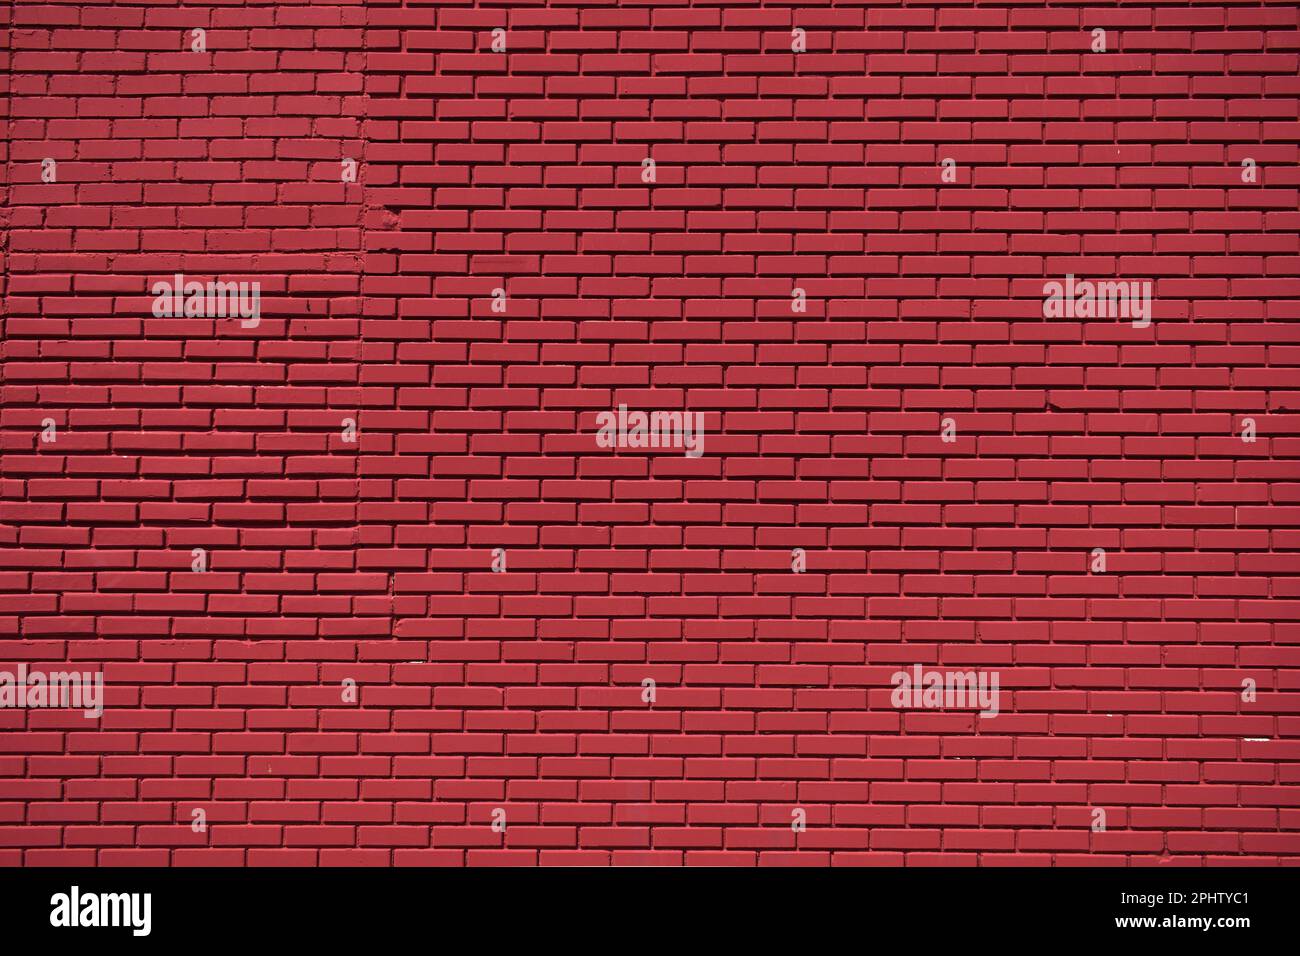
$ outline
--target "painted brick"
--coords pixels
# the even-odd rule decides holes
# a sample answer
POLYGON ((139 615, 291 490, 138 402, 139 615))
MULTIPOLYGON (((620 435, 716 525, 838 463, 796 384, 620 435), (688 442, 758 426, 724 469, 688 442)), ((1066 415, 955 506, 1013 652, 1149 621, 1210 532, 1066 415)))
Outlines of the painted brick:
POLYGON ((857 3, 799 7, 402 2, 161 6, 93 2, 5 5, 0 533, 0 668, 102 669, 105 712, 0 708, 0 865, 138 866, 1295 864, 1300 861, 1300 657, 1294 650, 1300 613, 1300 388, 1300 29, 1285 5, 1198 0, 1190 6, 857 3), (998 674, 1000 713, 894 707, 892 675, 913 667, 998 674), (1103 316, 1044 317, 1044 285, 1067 277, 1152 282, 1151 324, 1103 316), (703 413, 704 449, 601 447, 598 416, 618 408, 703 413), (153 282, 259 282, 259 319, 153 314, 153 282))

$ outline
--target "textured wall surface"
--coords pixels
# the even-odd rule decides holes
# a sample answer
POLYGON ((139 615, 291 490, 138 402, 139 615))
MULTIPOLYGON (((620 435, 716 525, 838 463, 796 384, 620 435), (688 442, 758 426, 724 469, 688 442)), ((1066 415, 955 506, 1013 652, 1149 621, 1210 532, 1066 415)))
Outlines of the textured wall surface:
POLYGON ((16 705, 0 710, 0 865, 741 864, 1280 864, 1300 862, 1300 121, 1300 20, 1295 3, 749 2, 7 2, 0 518, 0 667, 102 672, 104 714, 16 705), (703 453, 600 442, 600 414, 619 409, 702 413, 703 453), (997 716, 961 706, 895 706, 894 675, 915 668, 999 681, 997 716), (157 315, 154 285, 185 280, 259 283, 258 316, 157 315), (1072 277, 1151 291, 1146 320, 1070 302, 1052 315, 1044 287, 1072 277))

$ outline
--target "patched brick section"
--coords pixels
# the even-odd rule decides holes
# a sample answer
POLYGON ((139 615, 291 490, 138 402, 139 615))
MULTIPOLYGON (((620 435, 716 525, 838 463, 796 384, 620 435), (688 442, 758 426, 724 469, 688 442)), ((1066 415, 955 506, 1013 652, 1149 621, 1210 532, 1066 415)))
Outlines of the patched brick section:
POLYGON ((1276 864, 1297 862, 1298 491, 1300 28, 1285 4, 1063 7, 956 3, 817 6, 318 3, 211 6, 8 4, 2 458, 0 474, 0 665, 102 667, 108 687, 101 719, 59 709, 0 708, 0 865, 804 864, 1276 864), (261 320, 153 315, 152 283, 187 279, 260 282, 261 320), (894 702, 898 673, 997 675, 997 711, 894 702), (1078 306, 1048 318, 1045 287, 1068 282, 1150 282, 1150 322, 1078 306), (701 454, 667 429, 664 448, 600 438, 601 414, 702 413, 701 454))

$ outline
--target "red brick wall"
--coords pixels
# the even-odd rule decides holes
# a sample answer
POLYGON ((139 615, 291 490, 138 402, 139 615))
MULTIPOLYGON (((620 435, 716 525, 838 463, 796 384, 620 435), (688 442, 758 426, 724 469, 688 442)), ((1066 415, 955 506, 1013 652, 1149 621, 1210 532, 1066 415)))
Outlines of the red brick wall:
POLYGON ((8 2, 3 458, 0 480, 0 666, 102 668, 108 687, 100 720, 69 710, 0 709, 0 864, 1023 864, 1280 863, 1300 860, 1300 603, 1298 54, 1295 4, 762 3, 123 3, 8 2), (153 316, 151 284, 174 275, 262 283, 262 321, 153 316), (1043 285, 1069 276, 1154 282, 1154 321, 1044 316, 1043 285), (704 412, 705 452, 600 448, 596 414, 618 407, 704 412), (893 707, 891 675, 913 667, 1000 674, 1001 713, 893 707), (357 159, 357 183, 341 182, 342 159, 357 159))

